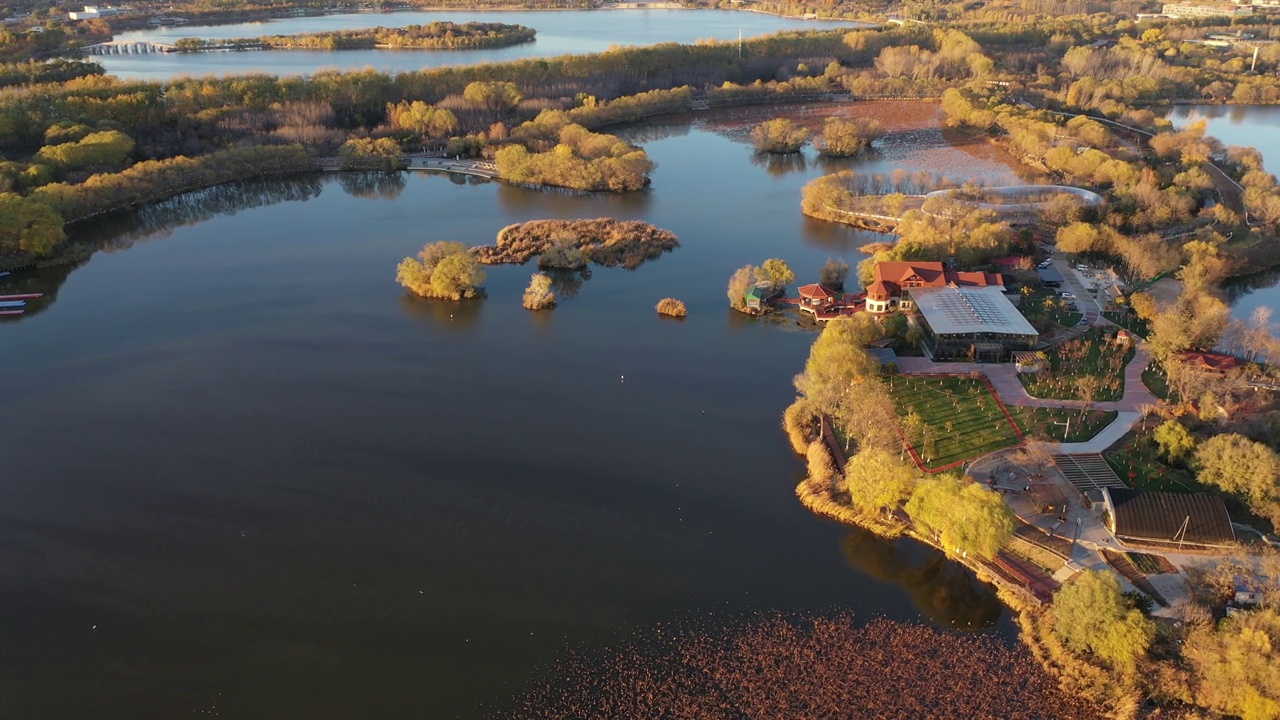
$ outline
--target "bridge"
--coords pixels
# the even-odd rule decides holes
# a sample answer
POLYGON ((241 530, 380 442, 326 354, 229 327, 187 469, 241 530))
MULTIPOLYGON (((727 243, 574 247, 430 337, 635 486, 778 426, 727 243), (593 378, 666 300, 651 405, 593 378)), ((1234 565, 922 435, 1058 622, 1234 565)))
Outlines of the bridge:
POLYGON ((176 46, 170 44, 145 41, 112 41, 86 46, 82 50, 89 55, 115 55, 168 53, 177 51, 176 46))

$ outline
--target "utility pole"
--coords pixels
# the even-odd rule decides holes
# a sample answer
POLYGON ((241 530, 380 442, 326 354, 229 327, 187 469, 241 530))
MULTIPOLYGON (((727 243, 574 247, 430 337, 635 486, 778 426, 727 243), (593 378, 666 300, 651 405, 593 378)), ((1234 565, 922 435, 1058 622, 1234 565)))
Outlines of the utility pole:
MULTIPOLYGON (((742 29, 739 29, 738 44, 738 57, 741 61, 742 57, 742 39, 743 33, 742 29)), ((1256 62, 1256 55, 1257 53, 1255 48, 1255 64, 1256 62)))

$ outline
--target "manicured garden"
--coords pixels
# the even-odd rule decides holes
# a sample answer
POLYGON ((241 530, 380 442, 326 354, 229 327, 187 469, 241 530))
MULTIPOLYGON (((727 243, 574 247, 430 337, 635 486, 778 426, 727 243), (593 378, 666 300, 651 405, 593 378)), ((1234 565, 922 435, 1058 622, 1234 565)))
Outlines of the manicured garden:
POLYGON ((1015 446, 1022 442, 1020 432, 983 378, 928 375, 897 376, 890 378, 891 390, 897 409, 900 429, 910 443, 916 462, 925 470, 936 471, 1000 449, 1015 446))
POLYGON ((1093 438, 1103 429, 1112 423, 1119 414, 1115 411, 1096 411, 1092 410, 1082 413, 1078 410, 1067 408, 1050 408, 1010 406, 1009 411, 1025 436, 1029 439, 1063 442, 1084 442, 1093 438))
POLYGON ((1148 324, 1130 311, 1126 310, 1115 311, 1113 310, 1103 311, 1103 317, 1115 324, 1141 337, 1145 338, 1149 332, 1148 324))
POLYGON ((1100 401, 1114 401, 1124 397, 1124 369, 1134 353, 1133 344, 1106 339, 1104 331, 1094 327, 1079 338, 1059 344, 1046 352, 1050 362, 1048 368, 1037 374, 1018 374, 1019 379, 1031 396, 1041 398, 1100 401))
POLYGON ((1156 490, 1178 492, 1205 492, 1210 490, 1197 483, 1190 471, 1169 466, 1161 460, 1157 446, 1147 435, 1129 438, 1124 444, 1105 454, 1106 459, 1122 480, 1135 490, 1156 490))

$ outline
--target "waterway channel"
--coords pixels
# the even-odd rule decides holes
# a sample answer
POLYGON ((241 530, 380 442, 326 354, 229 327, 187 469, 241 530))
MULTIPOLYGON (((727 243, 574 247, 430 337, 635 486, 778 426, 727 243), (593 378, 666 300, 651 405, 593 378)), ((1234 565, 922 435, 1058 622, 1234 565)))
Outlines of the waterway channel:
MULTIPOLYGON (((658 163, 651 192, 622 196, 570 196, 434 175, 312 176, 201 192, 83 230, 80 239, 106 246, 84 265, 30 281, 55 294, 42 311, 0 326, 0 366, 6 411, 0 414, 0 696, 6 717, 36 718, 221 716, 243 718, 480 718, 538 680, 565 651, 606 647, 672 622, 719 622, 753 612, 848 610, 1012 637, 1011 622, 990 591, 964 570, 913 542, 885 543, 817 519, 792 494, 802 471, 778 426, 814 334, 788 321, 755 321, 729 311, 723 288, 734 267, 780 256, 807 282, 827 256, 859 261, 858 246, 877 237, 804 219, 797 204, 803 183, 840 166, 876 171, 950 168, 1004 182, 1012 173, 981 146, 955 147, 942 140, 931 106, 903 121, 910 105, 886 103, 882 117, 900 116, 876 157, 838 164, 761 161, 741 139, 751 110, 670 120, 629 130, 658 163), (532 267, 491 267, 485 301, 457 304, 410 299, 392 280, 395 263, 430 240, 488 242, 506 224, 536 217, 641 218, 679 234, 680 248, 636 270, 598 269, 552 312, 531 314, 518 301, 532 267), (687 320, 663 320, 652 309, 666 295, 687 301, 687 320)), ((823 114, 872 106, 832 105, 823 114)))
POLYGON ((396 27, 442 21, 462 22, 475 21, 520 24, 538 30, 535 42, 501 48, 458 51, 430 50, 310 50, 112 55, 95 58, 112 74, 127 78, 159 80, 181 75, 268 73, 273 75, 310 74, 326 69, 354 70, 370 68, 396 72, 443 66, 503 62, 529 58, 602 52, 614 45, 649 45, 666 42, 691 43, 704 39, 729 40, 748 38, 783 30, 869 26, 864 23, 791 19, 758 13, 717 10, 635 10, 503 11, 446 11, 332 15, 213 26, 169 26, 118 34, 115 39, 126 42, 146 41, 171 44, 185 37, 238 38, 357 29, 381 26, 396 27))

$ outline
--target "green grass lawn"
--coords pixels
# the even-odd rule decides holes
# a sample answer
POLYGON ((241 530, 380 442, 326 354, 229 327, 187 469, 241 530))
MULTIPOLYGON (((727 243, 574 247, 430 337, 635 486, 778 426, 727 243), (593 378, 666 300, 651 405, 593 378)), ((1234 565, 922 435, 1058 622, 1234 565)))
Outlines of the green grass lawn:
POLYGON ((1189 471, 1167 465, 1161 461, 1155 444, 1146 435, 1136 438, 1131 438, 1120 447, 1107 453, 1105 458, 1122 480, 1136 490, 1160 490, 1178 492, 1202 492, 1211 491, 1195 481, 1194 477, 1189 471))
POLYGON ((1135 352, 1132 346, 1109 342, 1104 339, 1102 330, 1095 327, 1078 338, 1060 344, 1046 351, 1050 361, 1050 370, 1036 374, 1018 374, 1019 379, 1031 396, 1041 398, 1064 399, 1082 399, 1080 388, 1082 378, 1095 378, 1097 387, 1093 401, 1114 401, 1124 396, 1124 368, 1135 352))
POLYGON ((1162 373, 1156 370, 1146 369, 1142 375, 1143 384, 1158 398, 1162 400, 1166 400, 1170 399, 1170 394, 1167 377, 1162 373))
POLYGON ((1106 311, 1102 313, 1106 319, 1144 338, 1149 334, 1149 328, 1147 323, 1128 311, 1106 311))
POLYGON ((904 432, 928 469, 935 469, 977 457, 996 450, 1017 445, 1021 440, 984 381, 961 377, 921 376, 896 376, 891 379, 891 391, 904 432), (912 412, 921 420, 916 428, 906 419, 912 412))
POLYGON ((1045 440, 1061 442, 1083 442, 1091 439, 1114 421, 1118 414, 1114 411, 1088 411, 1082 414, 1077 410, 1065 408, 1039 408, 1010 406, 1009 411, 1028 439, 1045 440), (1070 436, 1063 436, 1068 429, 1066 424, 1070 418, 1070 436))
POLYGON ((1082 313, 1066 309, 1069 302, 1059 298, 1055 292, 1042 289, 1034 294, 1023 298, 1019 310, 1041 334, 1048 334, 1062 327, 1069 328, 1078 325, 1083 317, 1082 313))

